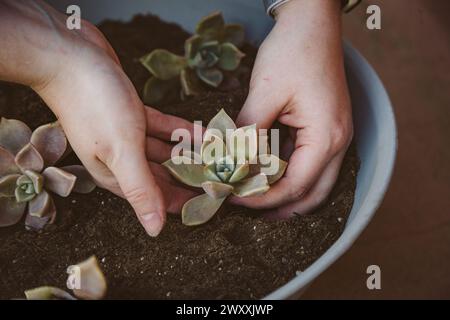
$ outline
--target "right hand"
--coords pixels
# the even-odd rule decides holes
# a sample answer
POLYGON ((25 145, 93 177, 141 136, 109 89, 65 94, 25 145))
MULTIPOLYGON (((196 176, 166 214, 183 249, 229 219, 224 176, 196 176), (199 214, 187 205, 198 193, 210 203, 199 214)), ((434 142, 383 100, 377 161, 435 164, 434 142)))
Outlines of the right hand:
POLYGON ((176 117, 163 114, 156 110, 143 105, 132 84, 123 71, 116 55, 108 42, 98 29, 90 23, 83 21, 81 31, 69 31, 65 26, 66 16, 57 12, 43 2, 5 1, 7 8, 12 7, 7 18, 16 15, 20 20, 15 22, 24 25, 24 34, 19 34, 18 39, 25 36, 30 39, 36 39, 49 45, 39 47, 24 40, 21 46, 14 42, 18 52, 26 58, 30 57, 32 63, 25 68, 17 71, 6 70, 0 78, 29 85, 42 97, 58 118, 76 154, 99 185, 128 200, 148 234, 156 237, 163 228, 166 218, 166 212, 179 212, 183 204, 196 193, 173 184, 170 176, 160 163, 170 158, 171 145, 167 143, 174 129, 183 128, 193 131, 193 124, 176 117), (38 5, 43 10, 36 10, 32 3, 38 5))

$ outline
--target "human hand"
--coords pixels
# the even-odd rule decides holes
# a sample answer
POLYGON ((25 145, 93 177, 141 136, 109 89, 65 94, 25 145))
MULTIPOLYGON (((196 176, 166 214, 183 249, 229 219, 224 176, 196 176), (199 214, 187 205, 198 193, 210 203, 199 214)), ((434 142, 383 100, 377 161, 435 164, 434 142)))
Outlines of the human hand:
POLYGON ((66 17, 40 1, 2 1, 10 10, 3 22, 6 26, 16 17, 16 23, 22 23, 26 37, 38 41, 32 44, 15 41, 14 44, 22 56, 17 60, 29 62, 27 68, 5 69, 1 74, 4 79, 30 85, 42 97, 58 118, 75 152, 99 185, 127 199, 135 210, 139 219, 149 235, 154 236, 158 235, 163 227, 166 217, 166 212, 179 212, 183 204, 196 194, 171 183, 171 178, 160 163, 170 158, 171 146, 165 142, 169 140, 174 129, 182 128, 192 131, 194 126, 186 121, 175 117, 166 115, 143 105, 132 84, 123 71, 113 50, 107 41, 96 27, 83 21, 81 31, 68 31, 65 26, 66 17), (30 5, 30 3, 37 5, 39 10, 30 5))
POLYGON ((337 178, 343 158, 351 140, 353 132, 351 106, 344 70, 341 40, 340 1, 321 0, 317 1, 299 0, 292 0, 278 8, 276 15, 277 22, 259 50, 252 75, 249 95, 237 120, 239 125, 257 124, 258 128, 270 128, 276 119, 290 128, 290 139, 281 146, 282 153, 290 155, 288 167, 284 177, 279 181, 265 194, 261 196, 245 198, 232 198, 234 203, 254 208, 272 208, 270 215, 277 218, 285 218, 295 213, 300 214, 307 213, 324 201, 331 190, 337 178))

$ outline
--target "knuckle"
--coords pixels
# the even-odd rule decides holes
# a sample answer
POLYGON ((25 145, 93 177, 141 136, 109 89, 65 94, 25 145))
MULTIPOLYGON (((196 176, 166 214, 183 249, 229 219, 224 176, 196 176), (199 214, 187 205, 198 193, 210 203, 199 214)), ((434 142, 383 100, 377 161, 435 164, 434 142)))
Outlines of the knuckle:
POLYGON ((334 150, 340 150, 347 147, 351 140, 352 134, 351 126, 340 123, 335 125, 333 131, 332 130, 333 139, 332 146, 334 150))
POLYGON ((303 198, 307 192, 308 190, 309 189, 305 186, 301 185, 290 189, 289 194, 288 192, 289 199, 293 200, 297 200, 303 198))
POLYGON ((323 134, 320 140, 320 145, 324 153, 329 156, 333 156, 344 149, 348 147, 353 137, 353 128, 351 124, 340 122, 334 122, 328 126, 328 132, 325 134, 323 134))
POLYGON ((135 187, 129 189, 123 190, 123 193, 125 197, 135 208, 141 206, 139 205, 145 204, 148 200, 148 196, 147 191, 145 188, 141 187, 135 187))

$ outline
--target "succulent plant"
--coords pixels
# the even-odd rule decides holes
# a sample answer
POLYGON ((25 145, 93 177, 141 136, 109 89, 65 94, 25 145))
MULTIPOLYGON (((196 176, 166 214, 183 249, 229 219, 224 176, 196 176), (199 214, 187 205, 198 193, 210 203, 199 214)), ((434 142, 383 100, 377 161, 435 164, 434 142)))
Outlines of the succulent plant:
POLYGON ((180 56, 163 49, 157 49, 141 58, 141 62, 150 72, 152 76, 147 82, 144 88, 144 99, 146 103, 153 104, 159 102, 181 85, 181 98, 197 95, 204 90, 202 83, 217 89, 224 79, 224 71, 233 71, 237 69, 244 55, 238 48, 244 43, 244 31, 242 26, 237 24, 225 24, 222 14, 218 12, 214 12, 201 20, 197 26, 196 33, 185 42, 185 56, 180 56))
MULTIPOLYGON (((80 287, 72 289, 74 296, 63 290, 56 287, 48 286, 44 286, 25 291, 25 295, 28 300, 77 300, 77 298, 88 300, 97 300, 101 299, 105 296, 107 289, 107 285, 105 277, 100 267, 96 257, 94 256, 74 266, 70 266, 73 268, 77 268, 79 272, 80 287)), ((70 287, 70 276, 68 282, 68 287, 70 287)))
POLYGON ((27 125, 20 121, 1 118, 0 123, 0 227, 10 226, 19 222, 28 208, 25 223, 27 229, 40 230, 47 224, 52 223, 56 216, 56 208, 50 192, 66 198, 73 191, 80 193, 89 193, 95 188, 95 184, 85 168, 77 165, 58 168, 54 166, 65 154, 68 149, 68 143, 65 135, 58 122, 52 123, 39 127, 33 133, 27 125))
POLYGON ((193 152, 185 152, 181 155, 175 156, 164 163, 174 178, 189 186, 202 188, 206 193, 191 199, 185 203, 182 209, 182 218, 183 224, 191 226, 202 224, 210 220, 219 209, 227 197, 231 194, 240 197, 247 197, 262 194, 269 190, 270 184, 274 183, 282 177, 287 166, 286 162, 271 154, 267 145, 260 142, 266 137, 258 137, 256 125, 237 128, 234 122, 223 109, 209 122, 204 134, 200 154, 193 152), (265 150, 258 150, 258 146, 262 144, 265 150))

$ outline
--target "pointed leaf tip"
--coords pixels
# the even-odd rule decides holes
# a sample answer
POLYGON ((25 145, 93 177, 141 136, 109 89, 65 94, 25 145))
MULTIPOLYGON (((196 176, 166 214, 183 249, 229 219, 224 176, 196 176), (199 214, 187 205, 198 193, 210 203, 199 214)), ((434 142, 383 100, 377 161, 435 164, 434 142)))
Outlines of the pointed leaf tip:
POLYGON ((106 279, 95 256, 93 256, 88 259, 76 265, 75 267, 79 268, 80 274, 80 288, 74 288, 73 291, 76 297, 89 300, 97 300, 101 299, 106 295, 107 287, 106 279))
POLYGON ((212 218, 219 209, 224 201, 225 201, 226 197, 219 199, 215 199, 211 197, 207 194, 203 194, 192 199, 185 203, 182 210, 182 221, 184 225, 190 226, 194 226, 206 223, 208 221, 212 218))
POLYGON ((65 291, 61 289, 54 287, 46 286, 42 286, 44 287, 40 287, 33 289, 28 290, 24 292, 25 295, 27 300, 76 300, 74 297, 65 291))
POLYGON ((199 22, 196 27, 196 34, 200 35, 204 38, 208 40, 217 40, 223 29, 225 24, 223 16, 220 11, 216 11, 202 18, 199 22))
POLYGON ((234 44, 235 46, 239 48, 240 47, 244 44, 245 40, 245 33, 244 28, 242 25, 238 24, 226 24, 224 28, 222 37, 222 41, 226 43, 227 42, 234 44))
POLYGON ((193 163, 191 159, 184 156, 176 156, 162 164, 168 169, 172 176, 181 182, 187 185, 194 187, 201 187, 201 184, 206 181, 206 177, 204 176, 203 165, 199 164, 193 163))
POLYGON ((220 199, 226 197, 232 192, 233 188, 233 186, 224 183, 212 181, 207 181, 202 184, 202 187, 207 194, 211 197, 215 199, 220 199))
MULTIPOLYGON (((226 140, 227 134, 227 130, 234 131, 237 129, 237 128, 234 122, 231 118, 225 111, 226 110, 222 109, 212 118, 207 127, 207 132, 209 128, 210 129, 215 129, 220 131, 222 135, 222 139, 226 140)), ((205 140, 206 138, 206 132, 205 134, 205 140)))
POLYGON ((245 57, 245 54, 240 51, 236 46, 231 43, 225 43, 221 45, 221 53, 220 58, 218 63, 219 67, 223 70, 229 71, 233 71, 237 69, 243 57, 245 57))
POLYGON ((161 80, 169 80, 179 75, 182 69, 186 67, 186 59, 183 57, 174 54, 167 50, 163 49, 156 49, 149 54, 141 58, 141 62, 146 69, 155 77, 161 80))

